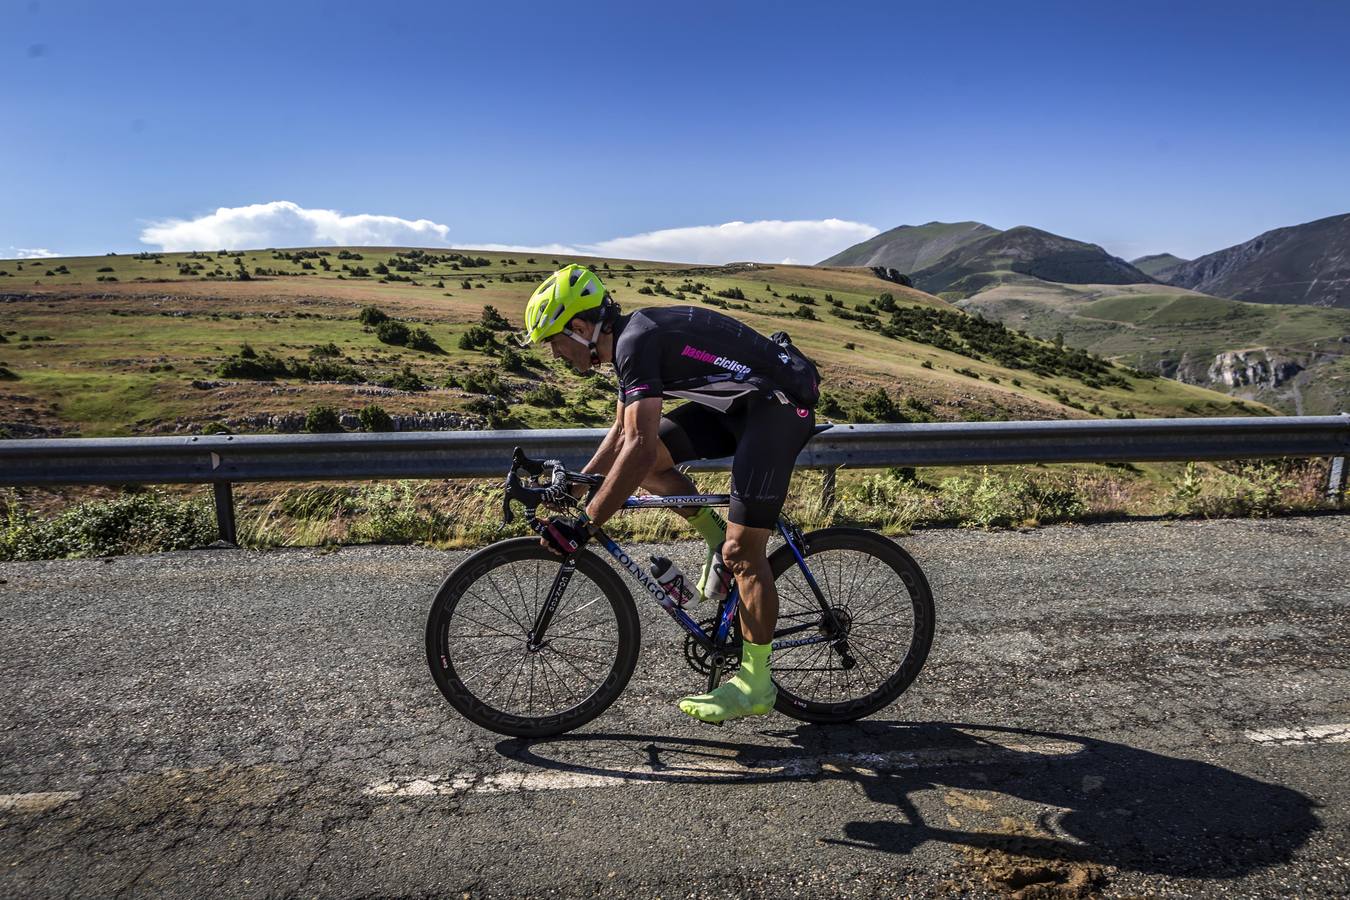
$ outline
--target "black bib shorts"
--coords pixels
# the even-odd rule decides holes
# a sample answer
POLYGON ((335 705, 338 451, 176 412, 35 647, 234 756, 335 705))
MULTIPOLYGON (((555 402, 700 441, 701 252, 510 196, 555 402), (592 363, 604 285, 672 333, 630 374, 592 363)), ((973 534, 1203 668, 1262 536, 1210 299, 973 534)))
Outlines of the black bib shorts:
POLYGON ((729 521, 743 526, 773 529, 784 505, 797 456, 814 432, 815 416, 812 410, 783 403, 773 397, 756 396, 744 399, 726 413, 696 402, 685 403, 663 417, 659 432, 661 439, 677 465, 691 460, 733 457, 729 521))

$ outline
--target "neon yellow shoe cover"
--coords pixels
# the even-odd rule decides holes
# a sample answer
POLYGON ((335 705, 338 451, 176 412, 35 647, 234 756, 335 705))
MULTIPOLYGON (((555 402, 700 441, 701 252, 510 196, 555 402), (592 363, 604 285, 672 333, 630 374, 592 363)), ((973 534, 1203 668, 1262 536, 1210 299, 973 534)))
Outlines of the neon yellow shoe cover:
POLYGON ((682 698, 678 704, 681 711, 700 721, 716 724, 748 716, 766 715, 773 710, 777 694, 769 669, 770 645, 745 642, 742 646, 742 665, 735 676, 709 693, 682 698))
POLYGON ((712 508, 704 507, 694 516, 687 520, 704 539, 707 546, 706 558, 697 586, 698 598, 700 602, 707 599, 706 589, 712 576, 715 556, 725 539, 726 533, 725 522, 712 508))

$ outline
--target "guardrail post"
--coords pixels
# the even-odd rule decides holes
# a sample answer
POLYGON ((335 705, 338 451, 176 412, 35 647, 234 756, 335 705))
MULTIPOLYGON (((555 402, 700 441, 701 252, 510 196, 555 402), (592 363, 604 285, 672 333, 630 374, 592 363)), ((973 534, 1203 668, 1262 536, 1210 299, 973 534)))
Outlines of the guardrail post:
POLYGON ((1338 504, 1344 499, 1346 482, 1347 457, 1333 457, 1330 462, 1326 495, 1326 499, 1330 502, 1338 504))
POLYGON ((237 546, 236 526, 232 493, 232 484, 228 482, 213 482, 216 518, 219 540, 232 546, 237 546))
POLYGON ((834 508, 836 500, 836 476, 837 468, 828 466, 824 471, 821 494, 821 503, 823 512, 828 512, 834 508))

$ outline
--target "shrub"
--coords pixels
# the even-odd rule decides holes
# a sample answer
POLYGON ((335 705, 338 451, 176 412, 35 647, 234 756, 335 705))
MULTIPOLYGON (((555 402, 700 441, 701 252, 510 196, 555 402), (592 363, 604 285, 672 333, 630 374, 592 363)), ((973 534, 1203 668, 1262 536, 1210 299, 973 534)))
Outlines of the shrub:
POLYGON ((1213 472, 1203 472, 1193 463, 1189 463, 1168 497, 1173 514, 1197 515, 1209 518, 1224 517, 1269 516, 1284 507, 1283 496, 1296 483, 1279 463, 1256 461, 1231 464, 1229 469, 1213 472))
POLYGON ((421 327, 412 329, 409 333, 406 344, 410 348, 421 351, 435 353, 443 352, 437 342, 427 330, 421 327))
POLYGON ((509 331, 513 330, 513 326, 491 305, 486 305, 482 312, 480 321, 483 326, 495 331, 509 331))
POLYGON ((342 356, 341 351, 335 343, 331 342, 323 345, 317 345, 308 352, 311 357, 325 357, 334 358, 342 356))
POLYGON ((482 415, 486 418, 490 427, 498 428, 507 422, 508 407, 500 397, 489 395, 474 397, 466 406, 469 411, 482 415))
POLYGON ((519 373, 524 373, 526 370, 525 357, 510 346, 506 346, 503 350, 500 359, 501 368, 505 371, 519 373))
POLYGON ((817 320, 814 310, 810 307, 805 305, 801 305, 793 312, 793 316, 800 318, 812 320, 817 320))
POLYGON ((929 360, 925 359, 921 364, 921 368, 928 369, 933 369, 933 363, 929 360))
POLYGON ((838 416, 843 415, 844 411, 838 399, 834 394, 827 392, 822 392, 816 410, 818 414, 828 416, 838 416))
POLYGON ((339 413, 334 407, 319 405, 310 409, 306 415, 303 430, 308 433, 316 434, 323 433, 340 433, 344 431, 340 421, 339 413))
POLYGON ((459 378, 457 382, 464 390, 470 393, 489 395, 505 395, 507 390, 498 373, 489 369, 484 368, 474 370, 459 378))
POLYGON ((883 388, 878 387, 869 392, 864 398, 862 404, 862 409, 864 413, 875 421, 884 422, 901 422, 906 421, 905 416, 883 388))
POLYGON ((0 366, 0 381, 9 381, 20 380, 20 377, 17 373, 5 366, 0 366))
POLYGON ((145 492, 118 497, 112 500, 81 503, 48 520, 41 520, 11 503, 0 523, 0 560, 24 560, 103 556, 191 549, 212 543, 216 536, 214 517, 206 498, 188 501, 177 500, 157 492, 145 492))
POLYGON ((498 350, 500 346, 493 331, 485 325, 471 325, 458 341, 459 349, 472 350, 479 350, 485 352, 492 352, 498 350))
POLYGON ((746 298, 742 290, 738 286, 726 289, 715 292, 716 296, 731 300, 745 300, 746 298))
POLYGON ((383 386, 398 390, 414 392, 427 390, 427 386, 416 372, 406 363, 401 370, 393 375, 381 381, 383 386))
MULTIPOLYGON (((389 320, 389 316, 379 308, 374 306, 366 306, 359 313, 359 321, 364 325, 370 327, 374 327, 389 320)), ((354 270, 352 274, 357 274, 354 270)))
POLYGON ((363 489, 354 500, 355 507, 366 515, 354 524, 349 533, 350 540, 360 542, 400 544, 431 540, 448 529, 450 524, 445 514, 433 509, 419 509, 414 487, 407 483, 376 485, 363 489))
POLYGON ((394 424, 392 419, 383 408, 375 404, 371 404, 362 408, 358 414, 361 430, 365 432, 394 432, 394 424))
POLYGON ((553 385, 541 385, 523 395, 523 401, 528 404, 548 408, 557 408, 564 404, 565 398, 561 390, 553 385))
POLYGON ((1073 483, 1039 473, 1033 476, 1020 468, 1003 479, 993 475, 988 468, 982 468, 980 477, 963 476, 944 479, 939 486, 940 497, 947 512, 965 526, 989 527, 1047 523, 1077 517, 1087 510, 1073 483))
POLYGON ((376 336, 381 342, 399 346, 406 345, 410 336, 410 330, 404 323, 391 319, 385 319, 376 328, 376 336))
POLYGON ((285 377, 290 373, 287 363, 269 352, 258 354, 246 343, 236 356, 230 357, 218 366, 217 373, 219 377, 269 381, 277 377, 285 377))
POLYGON ((334 382, 348 384, 358 384, 367 382, 366 377, 358 370, 350 366, 324 359, 312 363, 296 362, 291 364, 291 374, 306 381, 319 382, 334 382))

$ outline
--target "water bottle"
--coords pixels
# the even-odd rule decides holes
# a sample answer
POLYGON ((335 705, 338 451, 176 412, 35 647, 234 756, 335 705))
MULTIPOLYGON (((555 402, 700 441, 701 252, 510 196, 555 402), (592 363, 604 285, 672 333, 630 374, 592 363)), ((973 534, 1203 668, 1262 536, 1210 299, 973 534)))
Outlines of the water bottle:
POLYGON ((728 567, 724 563, 720 546, 715 552, 708 581, 705 586, 704 597, 719 605, 728 595, 734 577, 728 567))
POLYGON ((653 577, 680 607, 684 607, 694 596, 693 592, 687 586, 685 577, 681 570, 669 558, 658 556, 652 556, 650 572, 653 577))

